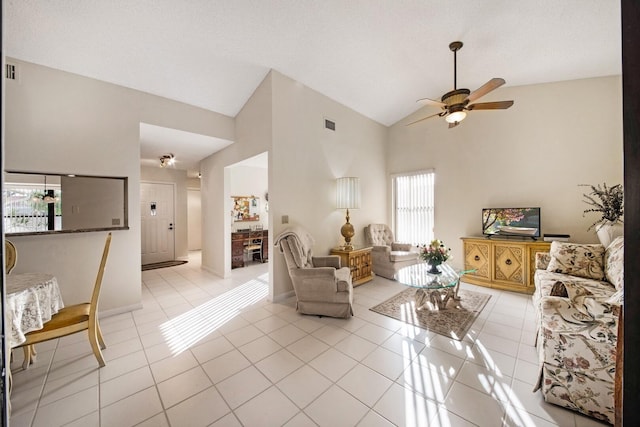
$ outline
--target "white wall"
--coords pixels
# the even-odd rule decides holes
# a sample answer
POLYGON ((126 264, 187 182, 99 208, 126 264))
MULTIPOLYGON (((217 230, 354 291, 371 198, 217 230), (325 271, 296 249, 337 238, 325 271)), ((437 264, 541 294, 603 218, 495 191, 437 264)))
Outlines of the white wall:
POLYGON ((201 193, 199 187, 198 189, 188 188, 187 193, 188 238, 188 247, 189 251, 201 250, 202 225, 201 204, 201 193))
POLYGON ((62 204, 62 227, 66 230, 72 230, 96 228, 102 228, 125 225, 124 199, 125 181, 120 179, 112 179, 92 177, 73 177, 61 176, 62 204))
MULTIPOLYGON (((230 253, 231 235, 230 213, 231 209, 231 170, 230 166, 240 161, 271 150, 272 138, 271 100, 272 96, 271 81, 271 73, 269 73, 235 118, 235 143, 201 161, 202 221, 202 268, 223 277, 228 277, 231 272, 231 257, 230 253)), ((269 267, 272 278, 272 263, 269 267)), ((271 172, 271 162, 269 158, 269 169, 271 172)))
MULTIPOLYGON (((339 230, 345 221, 345 211, 335 209, 336 178, 344 176, 360 176, 362 197, 361 209, 351 211, 351 222, 357 231, 353 241, 355 245, 364 245, 363 229, 369 222, 386 222, 385 159, 385 147, 387 136, 387 128, 303 85, 279 73, 273 72, 273 148, 270 157, 270 206, 270 217, 273 223, 272 236, 277 236, 287 225, 282 223, 282 215, 288 215, 290 224, 298 224, 308 229, 315 239, 314 255, 328 255, 331 248, 344 242, 339 230), (324 128, 325 116, 336 123, 335 133, 324 128)), ((270 258, 274 266, 274 296, 282 295, 290 291, 292 287, 283 257, 277 250, 270 258)))
MULTIPOLYGON (((385 142, 387 137, 387 128, 303 85, 275 71, 271 71, 252 96, 236 118, 236 143, 202 161, 203 229, 207 237, 203 243, 203 265, 217 273, 224 271, 228 276, 230 261, 229 248, 230 242, 229 209, 218 207, 230 197, 231 165, 261 152, 268 151, 269 219, 270 243, 287 225, 281 223, 282 215, 289 215, 289 223, 303 225, 312 233, 316 241, 313 252, 319 255, 328 254, 331 247, 338 245, 343 240, 339 230, 344 222, 344 212, 335 209, 335 178, 348 175, 360 176, 362 189, 362 208, 352 212, 352 222, 356 228, 355 244, 364 244, 362 229, 370 222, 386 222, 385 142), (324 117, 335 120, 337 129, 334 133, 324 129, 324 117)), ((293 290, 283 258, 276 250, 271 250, 270 265, 273 299, 284 295, 293 290)))
MULTIPOLYGON (((225 116, 177 102, 99 81, 17 60, 10 60, 19 64, 20 81, 7 82, 5 88, 5 170, 30 171, 128 177, 129 230, 114 231, 101 298, 101 311, 115 312, 139 306, 141 300, 139 183, 140 179, 139 124, 143 122, 233 140, 234 136, 234 119, 225 116)), ((72 304, 88 299, 94 282, 106 232, 91 232, 86 233, 12 237, 20 256, 14 272, 45 271, 55 274, 59 281, 65 304, 72 304)))
POLYGON ((388 170, 389 174, 431 168, 436 170, 436 185, 435 236, 444 240, 454 255, 453 264, 462 268, 463 258, 460 236, 481 235, 481 208, 541 206, 542 233, 568 233, 575 242, 597 242, 595 234, 586 230, 595 218, 591 216, 583 217, 582 212, 587 207, 582 201, 582 194, 588 190, 578 184, 595 184, 605 182, 609 185, 622 183, 623 177, 621 78, 608 77, 528 86, 501 88, 483 98, 480 102, 512 99, 516 102, 510 109, 498 111, 472 111, 458 127, 449 130, 444 119, 435 118, 408 127, 404 125, 433 111, 425 108, 391 127, 388 148, 388 170))

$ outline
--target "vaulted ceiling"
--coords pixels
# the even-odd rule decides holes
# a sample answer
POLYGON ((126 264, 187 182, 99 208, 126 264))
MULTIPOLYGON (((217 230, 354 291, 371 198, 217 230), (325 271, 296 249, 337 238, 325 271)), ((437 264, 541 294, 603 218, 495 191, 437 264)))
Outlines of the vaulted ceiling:
POLYGON ((8 56, 173 99, 234 117, 272 68, 384 125, 390 125, 418 109, 417 98, 438 98, 453 87, 453 56, 448 46, 451 41, 462 40, 465 46, 458 53, 458 86, 475 89, 493 77, 502 77, 511 86, 621 74, 620 5, 617 0, 461 0, 457 1, 427 0, 199 0, 187 1, 165 0, 9 0, 4 5, 4 52, 8 56))

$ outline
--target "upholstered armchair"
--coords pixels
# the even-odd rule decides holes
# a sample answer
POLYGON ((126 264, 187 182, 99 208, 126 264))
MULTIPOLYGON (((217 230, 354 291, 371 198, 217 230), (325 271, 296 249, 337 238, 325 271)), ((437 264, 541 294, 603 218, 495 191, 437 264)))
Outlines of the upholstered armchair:
POLYGON ((274 242, 284 256, 293 285, 297 300, 297 311, 304 314, 346 318, 353 315, 353 289, 350 268, 340 266, 340 257, 336 255, 313 257, 311 249, 314 242, 310 234, 300 227, 293 227, 287 229, 277 236, 274 242))
POLYGON ((385 224, 370 224, 364 228, 364 233, 367 244, 373 247, 372 252, 372 269, 375 274, 393 280, 395 274, 399 269, 419 262, 419 253, 413 250, 410 244, 395 242, 393 234, 389 227, 385 224))

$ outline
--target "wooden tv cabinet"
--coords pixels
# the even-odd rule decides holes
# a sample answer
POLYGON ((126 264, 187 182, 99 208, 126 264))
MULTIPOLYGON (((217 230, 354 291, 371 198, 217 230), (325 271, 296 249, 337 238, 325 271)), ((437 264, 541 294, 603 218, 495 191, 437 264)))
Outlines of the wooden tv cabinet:
POLYGON ((535 287, 534 282, 535 262, 536 252, 548 252, 550 248, 550 242, 499 238, 471 237, 463 237, 464 270, 476 269, 475 273, 465 274, 462 280, 468 283, 504 290, 533 294, 535 287))

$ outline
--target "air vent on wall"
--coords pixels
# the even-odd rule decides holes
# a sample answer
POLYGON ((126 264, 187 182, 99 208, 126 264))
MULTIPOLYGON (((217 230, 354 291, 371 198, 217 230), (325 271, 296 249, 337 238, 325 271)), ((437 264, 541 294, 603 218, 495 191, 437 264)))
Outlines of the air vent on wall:
POLYGON ((5 75, 6 79, 13 80, 17 80, 17 68, 15 64, 6 63, 5 66, 5 75))
POLYGON ((330 130, 335 131, 336 127, 336 125, 334 121, 330 120, 325 118, 325 128, 330 130))

